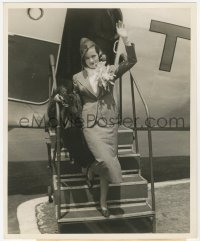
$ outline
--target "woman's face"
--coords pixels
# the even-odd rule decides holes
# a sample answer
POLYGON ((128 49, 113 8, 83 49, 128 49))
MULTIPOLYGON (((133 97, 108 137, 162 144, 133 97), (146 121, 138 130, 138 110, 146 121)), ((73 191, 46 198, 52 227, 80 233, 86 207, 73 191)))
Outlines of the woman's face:
POLYGON ((91 47, 86 53, 84 57, 86 66, 93 69, 96 68, 99 62, 99 57, 97 52, 96 51, 95 47, 91 47))

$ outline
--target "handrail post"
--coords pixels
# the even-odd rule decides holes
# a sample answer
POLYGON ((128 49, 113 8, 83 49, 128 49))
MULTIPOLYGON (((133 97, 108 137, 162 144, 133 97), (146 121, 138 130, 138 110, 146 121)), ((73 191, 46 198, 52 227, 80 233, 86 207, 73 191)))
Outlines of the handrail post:
POLYGON ((154 181, 153 166, 153 161, 152 157, 153 159, 152 148, 152 137, 151 130, 148 126, 148 134, 149 144, 150 142, 149 147, 149 155, 150 163, 151 179, 151 185, 152 195, 153 193, 152 198, 152 207, 155 212, 155 202, 154 187, 154 181))
MULTIPOLYGON (((56 153, 58 166, 57 167, 57 183, 58 195, 58 199, 57 210, 56 210, 58 220, 61 216, 61 189, 60 171, 61 159, 61 144, 60 140, 61 136, 61 128, 60 111, 60 107, 58 103, 56 103, 56 118, 57 122, 56 133, 56 153)), ((50 55, 50 66, 53 80, 52 87, 51 91, 49 92, 51 96, 53 89, 54 91, 57 87, 57 85, 55 71, 55 63, 54 56, 52 55, 50 55)))
POLYGON ((50 75, 49 76, 49 103, 50 101, 51 96, 52 84, 52 79, 50 75))
POLYGON ((155 209, 156 211, 155 202, 155 195, 154 180, 153 163, 153 156, 152 139, 151 126, 149 126, 150 124, 150 120, 148 120, 148 135, 149 151, 149 158, 150 170, 150 174, 151 190, 152 207, 153 212, 154 211, 153 225, 154 233, 156 230, 156 216, 155 209))
POLYGON ((56 103, 57 122, 56 133, 56 137, 57 153, 57 164, 58 162, 57 171, 57 183, 58 195, 58 199, 57 214, 58 220, 61 216, 61 212, 60 208, 61 202, 61 192, 60 187, 61 189, 60 173, 60 169, 61 153, 61 147, 60 142, 61 134, 60 111, 59 105, 60 104, 56 103))
POLYGON ((49 102, 50 102, 52 87, 52 65, 51 60, 49 55, 49 102))
POLYGON ((57 87, 56 75, 55 70, 55 62, 54 57, 52 54, 48 57, 50 57, 50 65, 52 73, 53 80, 52 91, 56 89, 57 87))
POLYGON ((132 101, 132 107, 133 117, 134 129, 135 139, 135 143, 136 153, 139 153, 138 136, 137 129, 136 111, 135 101, 134 86, 133 78, 130 72, 131 91, 132 101))
POLYGON ((120 122, 119 123, 121 126, 122 122, 122 79, 120 76, 119 81, 119 103, 120 101, 119 105, 120 111, 119 113, 120 117, 120 122))

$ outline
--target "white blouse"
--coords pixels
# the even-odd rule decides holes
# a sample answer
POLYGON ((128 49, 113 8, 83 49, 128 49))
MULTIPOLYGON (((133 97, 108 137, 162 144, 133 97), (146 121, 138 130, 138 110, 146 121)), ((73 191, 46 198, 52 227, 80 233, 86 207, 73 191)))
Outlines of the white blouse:
POLYGON ((88 68, 85 67, 86 70, 88 74, 88 80, 93 91, 97 96, 99 93, 98 78, 98 71, 97 73, 96 69, 92 69, 88 68))

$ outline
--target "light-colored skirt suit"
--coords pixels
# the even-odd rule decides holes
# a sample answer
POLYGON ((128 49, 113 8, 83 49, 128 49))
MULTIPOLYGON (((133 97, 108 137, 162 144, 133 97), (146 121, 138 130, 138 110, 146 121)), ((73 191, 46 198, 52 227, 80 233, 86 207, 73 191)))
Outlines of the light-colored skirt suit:
MULTIPOLYGON (((100 176, 105 178, 109 183, 120 183, 122 180, 121 167, 119 161, 117 157, 117 144, 118 122, 118 112, 116 104, 114 98, 112 85, 109 91, 105 90, 103 87, 99 87, 98 93, 95 93, 88 79, 88 73, 85 69, 73 76, 74 91, 78 92, 83 102, 82 118, 83 126, 83 133, 89 148, 94 156, 96 160, 91 167, 94 173, 100 176)), ((115 72, 116 77, 114 78, 116 79, 123 75, 127 71, 137 62, 136 58, 134 45, 129 46, 126 46, 127 56, 127 60, 121 62, 115 72)))

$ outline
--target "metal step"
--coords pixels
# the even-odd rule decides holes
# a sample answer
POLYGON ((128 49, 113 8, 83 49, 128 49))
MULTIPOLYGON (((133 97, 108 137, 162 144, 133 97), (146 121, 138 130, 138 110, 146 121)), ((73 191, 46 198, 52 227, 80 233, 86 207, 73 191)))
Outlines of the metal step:
MULTIPOLYGON (((140 157, 140 154, 139 153, 135 153, 135 151, 133 150, 131 145, 120 145, 122 146, 118 146, 118 158, 123 157, 140 157)), ((68 162, 72 161, 70 159, 69 153, 66 148, 62 148, 61 151, 61 161, 65 161, 68 162)), ((54 150, 52 148, 51 150, 51 154, 52 160, 54 153, 53 155, 54 150)), ((57 161, 57 156, 56 154, 55 161, 57 161)))
POLYGON ((153 216, 154 214, 150 205, 146 202, 141 202, 143 203, 135 203, 115 204, 111 204, 108 206, 110 211, 110 217, 106 218, 100 213, 100 210, 98 206, 94 207, 72 208, 61 208, 61 217, 62 218, 58 219, 58 223, 83 223, 99 221, 111 220, 122 219, 127 219, 131 218, 153 216))
POLYGON ((130 129, 124 129, 120 130, 119 128, 118 133, 118 145, 129 145, 133 144, 134 140, 133 131, 130 129))
MULTIPOLYGON (((100 187, 98 178, 95 179, 94 185, 92 189, 89 189, 85 181, 86 179, 82 177, 75 177, 73 178, 66 178, 61 180, 60 194, 60 198, 61 204, 83 203, 94 202, 98 202, 100 198, 100 187)), ((128 175, 123 175, 123 182, 119 184, 110 184, 109 186, 108 201, 115 200, 119 200, 123 199, 125 200, 141 198, 147 198, 148 193, 147 190, 147 181, 138 174, 132 174, 128 175)), ((56 204, 58 200, 57 180, 57 177, 58 176, 54 175, 54 200, 56 204)))
MULTIPOLYGON (((127 154, 129 153, 124 151, 123 156, 122 154, 119 158, 119 160, 121 167, 122 171, 125 170, 137 170, 137 172, 139 172, 140 166, 140 157, 139 155, 131 156, 130 154, 130 156, 127 154)), ((77 163, 68 161, 61 161, 60 163, 60 167, 61 175, 66 174, 72 174, 81 173, 81 168, 77 163)), ((55 162, 56 166, 58 165, 58 162, 55 162)))
MULTIPOLYGON (((76 178, 84 177, 85 179, 85 174, 84 174, 80 172, 79 173, 75 173, 63 174, 60 176, 62 178, 60 179, 65 178, 71 178, 78 177, 76 178)), ((138 173, 138 169, 132 169, 130 170, 122 170, 122 175, 131 174, 136 174, 138 173)))
POLYGON ((135 153, 131 148, 128 148, 124 149, 118 149, 118 157, 140 157, 140 154, 139 153, 135 153))
MULTIPOLYGON (((127 199, 113 200, 109 200, 107 201, 108 205, 117 204, 138 203, 146 202, 148 200, 145 198, 134 198, 132 199, 127 199)), ((99 205, 99 201, 94 202, 93 200, 93 202, 81 203, 62 204, 61 203, 61 208, 77 208, 86 207, 97 206, 99 205)))

